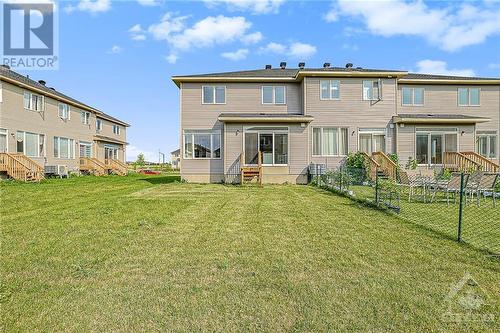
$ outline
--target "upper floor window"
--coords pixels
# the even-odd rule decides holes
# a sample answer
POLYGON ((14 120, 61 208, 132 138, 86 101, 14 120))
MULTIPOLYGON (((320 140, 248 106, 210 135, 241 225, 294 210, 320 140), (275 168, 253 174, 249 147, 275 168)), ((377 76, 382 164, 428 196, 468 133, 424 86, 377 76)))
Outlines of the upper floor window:
POLYGON ((70 159, 74 159, 75 157, 75 143, 73 139, 66 138, 60 137, 54 137, 54 157, 57 158, 70 159))
POLYGON ((184 158, 189 159, 217 159, 221 157, 221 136, 220 131, 202 130, 184 130, 184 158))
POLYGON ((286 104, 285 90, 285 86, 263 86, 262 89, 262 104, 286 104))
POLYGON ((113 125, 112 129, 114 134, 119 135, 120 133, 120 126, 118 125, 113 125))
POLYGON ((348 151, 348 128, 326 127, 322 127, 320 128, 313 128, 313 155, 318 156, 343 156, 347 155, 348 151))
POLYGON ((88 125, 90 122, 90 112, 88 112, 82 111, 81 114, 81 122, 86 125, 88 125))
POLYGON ((99 132, 102 130, 102 120, 100 119, 96 119, 96 131, 99 132))
POLYGON ((498 139, 496 131, 478 131, 477 133, 476 146, 477 144, 476 150, 479 154, 487 158, 497 158, 497 145, 498 139))
POLYGON ((45 136, 42 134, 31 133, 22 131, 17 131, 16 137, 17 145, 17 152, 25 155, 29 157, 45 157, 45 136))
POLYGON ((203 86, 202 89, 203 93, 202 94, 202 100, 203 104, 225 104, 226 102, 226 90, 225 86, 203 86))
POLYGON ((24 108, 29 110, 36 111, 44 111, 44 96, 25 91, 24 94, 24 108))
POLYGON ((381 100, 382 98, 382 84, 381 80, 364 80, 363 83, 363 100, 381 100))
POLYGON ((64 120, 66 120, 70 119, 70 109, 69 105, 68 105, 64 103, 59 103, 59 117, 64 120))
POLYGON ((320 83, 320 99, 323 100, 335 100, 340 99, 340 81, 336 80, 321 80, 320 83))
POLYGON ((423 106, 424 102, 424 88, 408 87, 403 87, 402 90, 402 105, 405 106, 423 106))
POLYGON ((458 88, 458 105, 461 106, 479 106, 480 104, 480 89, 478 88, 458 88))

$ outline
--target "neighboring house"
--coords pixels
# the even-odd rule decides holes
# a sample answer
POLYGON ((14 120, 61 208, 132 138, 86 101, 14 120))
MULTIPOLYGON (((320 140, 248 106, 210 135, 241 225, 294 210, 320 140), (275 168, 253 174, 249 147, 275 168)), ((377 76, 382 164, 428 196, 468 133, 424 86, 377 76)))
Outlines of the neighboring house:
MULTIPOLYGON (((10 156, 21 155, 30 159, 42 167, 51 166, 62 166, 68 171, 87 171, 99 174, 107 173, 111 171, 121 172, 122 165, 125 160, 126 150, 126 130, 129 125, 124 122, 46 86, 44 81, 37 82, 11 70, 6 66, 0 66, 0 153, 6 153, 10 156)), ((7 162, 2 160, 4 170, 7 162)), ((5 159, 7 154, 2 154, 5 159)))
POLYGON ((177 149, 171 152, 171 163, 172 169, 177 170, 181 169, 180 168, 180 149, 177 149))
POLYGON ((305 68, 301 62, 298 69, 287 69, 285 62, 278 68, 245 71, 171 77, 180 90, 181 178, 195 182, 241 182, 244 169, 261 165, 263 182, 282 183, 306 183, 310 163, 326 164, 328 168, 338 166, 350 152, 363 151, 370 155, 375 152, 394 153, 398 155, 402 166, 414 158, 421 167, 442 167, 446 160, 474 159, 481 163, 498 162, 499 155, 500 99, 500 79, 413 74, 403 71, 354 68, 348 63, 345 68, 330 67, 326 62, 323 68, 305 68))

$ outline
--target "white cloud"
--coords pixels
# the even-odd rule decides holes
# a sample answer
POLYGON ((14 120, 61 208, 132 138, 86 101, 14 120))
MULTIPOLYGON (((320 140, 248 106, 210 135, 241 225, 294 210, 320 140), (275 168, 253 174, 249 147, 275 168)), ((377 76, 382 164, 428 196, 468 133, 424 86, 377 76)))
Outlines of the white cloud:
POLYGON ((475 76, 474 70, 470 69, 448 69, 448 64, 444 61, 435 60, 431 60, 425 59, 427 60, 422 60, 417 63, 417 72, 420 73, 442 75, 467 76, 475 76))
POLYGON ((128 31, 130 34, 132 40, 137 41, 142 41, 146 39, 146 34, 145 36, 146 31, 143 30, 140 24, 135 24, 135 25, 131 27, 128 31))
POLYGON ((446 51, 455 51, 467 46, 483 43, 487 38, 500 33, 500 8, 491 8, 481 9, 470 4, 463 4, 459 7, 455 6, 450 6, 443 8, 430 8, 422 1, 416 1, 408 2, 403 0, 385 1, 357 1, 339 0, 325 16, 326 21, 332 21, 339 15, 361 18, 369 32, 373 34, 388 37, 401 35, 418 36, 446 51))
POLYGON ((271 42, 265 46, 260 48, 259 51, 261 54, 270 53, 288 56, 295 58, 300 58, 304 59, 310 57, 316 53, 317 49, 316 47, 310 44, 298 42, 294 42, 287 46, 279 43, 271 42))
POLYGON ((127 161, 136 161, 137 157, 140 153, 144 154, 145 158, 146 161, 151 162, 157 162, 158 160, 158 153, 141 149, 138 147, 131 145, 127 147, 126 152, 127 161))
POLYGON ((246 59, 247 55, 249 54, 249 50, 247 49, 238 49, 237 51, 231 52, 225 52, 220 55, 225 58, 230 60, 235 61, 246 59))
POLYGON ((248 11, 254 14, 259 14, 278 13, 280 6, 286 1, 282 0, 204 0, 205 4, 210 7, 213 7, 220 4, 225 4, 229 10, 238 11, 248 11))
POLYGON ((165 57, 165 59, 166 59, 168 63, 173 64, 177 63, 178 57, 176 54, 172 53, 165 57))
POLYGON ((114 45, 111 49, 106 52, 109 54, 118 54, 122 52, 123 51, 122 47, 118 46, 119 45, 114 45))
POLYGON ((140 24, 135 24, 135 25, 131 27, 128 31, 131 33, 142 33, 143 31, 143 30, 140 24))
POLYGON ((137 34, 139 35, 132 35, 131 38, 132 40, 137 41, 142 41, 146 40, 146 35, 142 34, 137 34))
POLYGON ((331 9, 331 10, 327 12, 327 13, 323 18, 328 22, 334 22, 338 20, 338 15, 339 17, 337 10, 334 8, 331 9))
POLYGON ((143 6, 157 6, 161 4, 163 2, 160 0, 137 0, 138 3, 143 6))
POLYGON ((160 22, 156 24, 149 26, 148 31, 155 39, 160 40, 166 40, 168 41, 171 37, 173 33, 179 32, 183 30, 185 26, 184 22, 187 17, 185 16, 177 17, 173 17, 173 13, 166 13, 162 18, 160 22))
POLYGON ((263 37, 262 33, 257 31, 258 32, 251 33, 246 35, 241 38, 242 42, 246 44, 253 44, 257 43, 263 39, 263 37))
POLYGON ((111 9, 111 0, 81 0, 76 6, 74 5, 68 5, 65 9, 66 13, 70 13, 77 10, 80 11, 86 12, 93 13, 105 12, 111 9))

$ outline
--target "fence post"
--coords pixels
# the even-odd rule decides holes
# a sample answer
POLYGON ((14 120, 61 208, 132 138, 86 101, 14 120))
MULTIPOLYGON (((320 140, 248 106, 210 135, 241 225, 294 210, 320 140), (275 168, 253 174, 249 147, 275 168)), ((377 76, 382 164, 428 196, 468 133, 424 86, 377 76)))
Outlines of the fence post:
POLYGON ((465 194, 464 173, 462 172, 461 174, 460 191, 459 207, 458 224, 458 231, 457 240, 459 243, 462 239, 461 240, 462 231, 463 211, 463 202, 465 194))
POLYGON ((343 170, 341 165, 339 169, 340 171, 340 189, 341 193, 342 191, 343 186, 342 188, 343 183, 342 185, 343 180, 342 176, 342 172, 343 170))
POLYGON ((375 202, 378 206, 379 202, 379 192, 378 175, 378 167, 376 167, 376 171, 375 188, 375 202))

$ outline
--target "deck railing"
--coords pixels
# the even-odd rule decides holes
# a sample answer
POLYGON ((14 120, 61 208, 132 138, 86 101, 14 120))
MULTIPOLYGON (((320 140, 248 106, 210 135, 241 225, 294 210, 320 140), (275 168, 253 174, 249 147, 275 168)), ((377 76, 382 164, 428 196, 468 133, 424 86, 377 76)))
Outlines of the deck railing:
POLYGON ((120 161, 116 159, 105 159, 104 162, 107 168, 120 175, 126 175, 128 171, 128 169, 126 165, 120 161))
POLYGON ((6 171, 8 176, 16 180, 27 181, 39 181, 44 178, 44 172, 42 167, 35 162, 29 158, 21 154, 0 153, 0 171, 6 171))
POLYGON ((369 155, 365 152, 361 152, 364 158, 365 162, 365 167, 368 171, 369 169, 369 176, 371 180, 375 180, 377 172, 380 167, 380 164, 376 161, 369 155))
POLYGON ((372 157, 380 166, 379 168, 385 175, 394 180, 397 179, 398 165, 388 157, 383 151, 372 152, 372 157))
POLYGON ((500 165, 490 160, 475 152, 471 151, 464 151, 460 153, 462 154, 471 160, 481 165, 481 169, 482 171, 491 172, 495 173, 500 172, 500 165))
POLYGON ((96 175, 103 175, 107 174, 107 168, 105 164, 95 158, 84 157, 80 157, 80 170, 84 171, 88 171, 93 173, 96 175))
POLYGON ((443 157, 443 167, 447 169, 451 169, 456 171, 460 171, 467 172, 473 170, 481 170, 481 165, 465 155, 465 154, 458 152, 444 152, 443 157))

